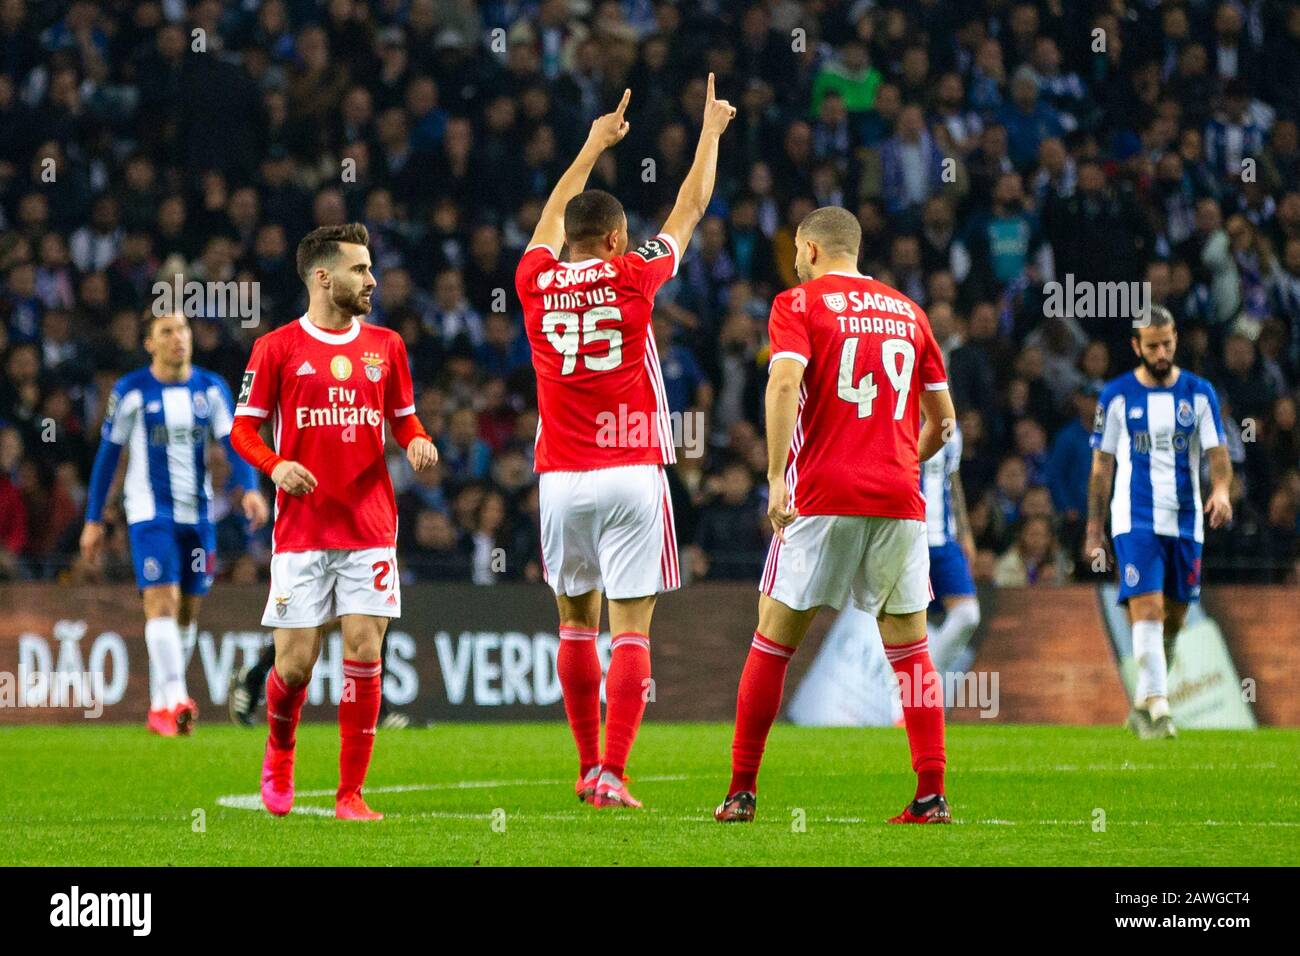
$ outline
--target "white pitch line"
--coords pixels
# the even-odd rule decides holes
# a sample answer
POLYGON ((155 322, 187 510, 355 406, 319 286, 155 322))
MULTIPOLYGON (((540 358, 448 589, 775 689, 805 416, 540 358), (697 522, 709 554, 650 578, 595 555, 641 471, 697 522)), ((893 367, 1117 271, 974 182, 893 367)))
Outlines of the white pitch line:
MULTIPOLYGON (((367 788, 366 793, 373 794, 480 789, 509 786, 555 786, 566 780, 525 780, 461 781, 431 784, 395 785, 367 788)), ((1106 826, 1200 827, 1209 826, 1271 828, 1300 827, 1300 821, 1228 821, 1108 820, 1106 826)), ((955 825, 1014 826, 1092 826, 1092 819, 1011 820, 987 818, 970 820, 955 819, 955 825)), ((420 811, 407 813, 385 813, 385 819, 440 819, 486 821, 493 819, 493 812, 420 811)), ((591 808, 573 811, 508 813, 506 819, 520 821, 573 821, 592 815, 591 808)), ((236 794, 218 797, 215 802, 224 808, 262 812, 260 794, 236 794)), ((838 825, 858 825, 884 823, 884 818, 828 817, 809 818, 808 822, 838 825)), ((707 823, 713 818, 707 814, 685 815, 662 815, 652 807, 643 812, 660 820, 690 823, 707 823)), ((295 805, 291 813, 332 818, 335 812, 328 807, 295 805)), ((638 778, 644 782, 667 782, 691 779, 686 775, 638 778)), ((316 798, 334 795, 334 790, 299 791, 298 797, 316 798)), ((643 818, 643 814, 617 813, 613 818, 632 820, 643 818)))
MULTIPOLYGON (((397 793, 541 786, 555 786, 565 784, 566 780, 528 778, 511 780, 459 781, 441 783, 379 786, 364 788, 367 795, 397 793)), ((231 809, 258 811, 263 810, 260 793, 222 795, 215 800, 218 806, 231 809)), ((491 814, 460 814, 436 812, 406 814, 386 813, 385 818, 432 816, 473 819, 490 818, 491 814)), ((295 805, 291 812, 304 815, 334 817, 334 811, 326 807, 295 805)), ((295 798, 317 798, 331 796, 337 792, 333 789, 297 790, 295 798)), ((660 775, 637 778, 642 782, 650 783, 679 781, 689 779, 688 775, 660 775)), ((524 814, 514 814, 518 818, 524 814)))

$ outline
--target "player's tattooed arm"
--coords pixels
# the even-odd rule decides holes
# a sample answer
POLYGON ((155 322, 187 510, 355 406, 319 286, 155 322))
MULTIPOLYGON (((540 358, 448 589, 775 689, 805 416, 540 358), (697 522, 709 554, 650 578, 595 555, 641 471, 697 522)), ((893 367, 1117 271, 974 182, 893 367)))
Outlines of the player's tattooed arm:
POLYGON ((951 499, 957 531, 957 539, 969 562, 974 560, 976 550, 964 492, 964 488, 959 472, 953 472, 950 477, 950 487, 951 499))
POLYGON ((1094 449, 1088 487, 1088 513, 1084 546, 1084 557, 1091 562, 1096 560, 1098 554, 1104 557, 1104 533, 1107 507, 1111 494, 1114 469, 1114 455, 1098 449, 1094 449))
POLYGON ((716 176, 719 138, 736 114, 736 110, 728 101, 715 99, 715 74, 709 73, 707 80, 706 98, 699 141, 692 165, 681 186, 674 206, 662 230, 676 241, 679 255, 684 253, 696 226, 702 218, 712 197, 716 176))
POLYGON ((1226 445, 1220 445, 1207 450, 1210 472, 1211 492, 1207 499, 1204 509, 1209 518, 1210 528, 1218 528, 1232 520, 1233 511, 1230 493, 1233 473, 1232 465, 1226 445))
POLYGON ((769 503, 768 514, 778 535, 798 515, 796 510, 788 507, 788 491, 785 478, 785 472, 798 414, 798 397, 804 373, 804 365, 795 359, 782 358, 773 362, 766 391, 765 403, 768 459, 769 503))
POLYGON ((593 122, 587 139, 574 161, 557 182, 543 209, 528 246, 545 245, 558 254, 564 239, 563 221, 565 208, 569 201, 585 189, 588 177, 600 155, 625 137, 631 126, 623 116, 631 96, 630 89, 625 89, 619 104, 613 112, 600 116, 593 122))

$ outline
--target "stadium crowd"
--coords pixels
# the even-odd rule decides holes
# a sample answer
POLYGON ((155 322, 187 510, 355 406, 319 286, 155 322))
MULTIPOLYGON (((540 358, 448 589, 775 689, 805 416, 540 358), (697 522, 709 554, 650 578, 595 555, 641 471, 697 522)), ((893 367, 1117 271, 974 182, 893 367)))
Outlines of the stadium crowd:
MULTIPOLYGON (((103 563, 90 567, 76 555, 87 480, 107 395, 116 377, 147 362, 139 339, 156 281, 235 282, 258 292, 257 322, 206 308, 192 318, 195 361, 237 386, 254 336, 298 316, 305 302, 293 249, 312 226, 358 220, 367 224, 379 287, 371 320, 401 331, 413 365, 419 414, 442 452, 438 468, 415 476, 393 449, 406 580, 538 580, 535 388, 512 274, 546 196, 597 116, 631 87, 630 136, 599 163, 591 182, 623 200, 632 236, 651 236, 671 204, 694 147, 708 70, 740 113, 724 138, 716 196, 654 318, 669 399, 684 442, 671 478, 686 576, 756 581, 767 539, 762 408, 770 296, 795 283, 793 229, 812 208, 835 203, 856 212, 865 231, 861 267, 923 304, 943 348, 963 434, 962 478, 971 515, 977 579, 1004 585, 1053 584, 1093 573, 1080 552, 1096 395, 1102 381, 1132 367, 1128 312, 1061 305, 1050 284, 1144 283, 1180 322, 1179 363, 1216 384, 1235 467, 1233 524, 1206 537, 1205 561, 1213 582, 1296 580, 1300 486, 1300 4, 1269 0, 792 2, 313 0, 0 2, 0 579, 130 580, 121 511, 103 563)), ((238 581, 264 577, 270 549, 225 498, 218 505, 220 574, 238 581)), ((228 474, 217 448, 216 487, 228 474)))

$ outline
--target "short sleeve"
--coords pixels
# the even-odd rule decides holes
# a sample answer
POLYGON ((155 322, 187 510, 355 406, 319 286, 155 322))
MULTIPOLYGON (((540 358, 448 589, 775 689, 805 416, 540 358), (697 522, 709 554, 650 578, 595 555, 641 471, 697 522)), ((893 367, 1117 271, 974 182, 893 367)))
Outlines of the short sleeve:
POLYGON ((769 365, 779 359, 793 359, 806 367, 811 357, 812 351, 808 328, 806 311, 796 312, 793 306, 793 296, 787 292, 774 297, 768 323, 770 350, 769 365))
POLYGON ((1125 403, 1121 394, 1106 390, 1100 398, 1094 419, 1094 427, 1090 442, 1091 447, 1112 455, 1116 454, 1124 425, 1125 403))
POLYGON ((944 390, 948 388, 946 372, 943 361, 942 351, 935 338, 927 318, 922 316, 918 324, 922 334, 923 349, 918 358, 918 375, 923 388, 928 391, 944 390))
POLYGON ((621 267, 628 281, 648 298, 652 298, 660 287, 677 273, 680 262, 680 253, 675 240, 664 232, 653 238, 646 240, 623 257, 621 267))
POLYGON ((239 395, 234 412, 235 416, 246 415, 264 419, 268 417, 275 406, 278 396, 278 369, 267 336, 255 340, 249 363, 242 377, 239 395))
POLYGON ((1205 383, 1195 396, 1195 403, 1198 420, 1198 438, 1203 449, 1209 449, 1223 445, 1225 438, 1217 394, 1210 383, 1205 383))
POLYGON ((206 390, 210 411, 209 422, 213 437, 219 440, 225 438, 232 431, 234 402, 226 382, 218 376, 213 376, 213 380, 206 390))
POLYGON ((516 270, 515 280, 517 293, 521 302, 526 301, 526 296, 543 291, 551 283, 541 277, 549 270, 552 274, 557 264, 557 252, 543 243, 528 247, 521 257, 516 270))
POLYGON ((141 393, 128 385, 125 379, 118 381, 110 394, 106 407, 101 433, 102 440, 121 446, 128 442, 141 406, 141 393))
POLYGON ((385 417, 395 420, 415 413, 414 391, 408 356, 405 343, 399 336, 394 335, 389 350, 391 368, 387 379, 385 397, 385 417))

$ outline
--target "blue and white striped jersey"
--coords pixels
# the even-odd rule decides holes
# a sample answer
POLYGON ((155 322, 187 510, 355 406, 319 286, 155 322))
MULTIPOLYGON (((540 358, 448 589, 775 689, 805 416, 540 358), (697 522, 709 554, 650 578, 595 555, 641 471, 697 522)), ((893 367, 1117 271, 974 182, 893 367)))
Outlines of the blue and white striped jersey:
POLYGON ((164 517, 180 524, 193 525, 211 522, 210 507, 213 491, 205 457, 209 438, 223 442, 232 468, 232 483, 249 491, 257 486, 252 468, 231 450, 230 441, 234 405, 228 386, 219 375, 195 366, 186 383, 163 383, 156 378, 148 366, 123 376, 114 386, 106 410, 100 446, 88 496, 87 520, 99 520, 122 447, 130 448, 123 492, 128 525, 164 517))
POLYGON ((921 491, 926 503, 926 519, 928 543, 929 547, 939 547, 958 540, 955 513, 952 506, 951 476, 959 470, 962 453, 962 438, 960 430, 954 426, 953 437, 944 444, 940 451, 921 464, 920 483, 921 491))
POLYGON ((1116 457, 1116 470, 1111 507, 1111 535, 1139 531, 1203 541, 1203 516, 1200 489, 1201 452, 1225 441, 1217 394, 1207 380, 1181 369, 1176 381, 1169 387, 1146 387, 1132 371, 1107 383, 1099 399, 1091 445, 1116 457))

